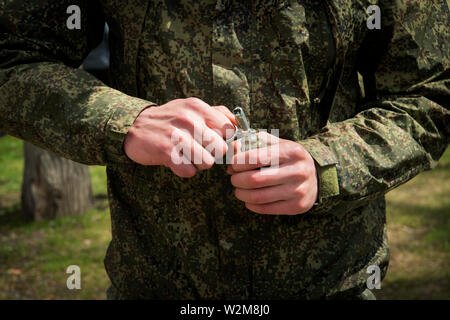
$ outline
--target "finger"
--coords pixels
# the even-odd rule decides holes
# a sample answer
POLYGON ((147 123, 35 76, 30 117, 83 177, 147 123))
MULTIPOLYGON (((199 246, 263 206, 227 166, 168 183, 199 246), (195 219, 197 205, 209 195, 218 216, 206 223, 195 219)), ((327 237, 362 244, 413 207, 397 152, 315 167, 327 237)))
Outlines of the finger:
POLYGON ((268 133, 267 131, 262 131, 262 130, 257 132, 258 139, 263 142, 264 142, 265 145, 272 145, 281 143, 283 140, 276 136, 268 133))
MULTIPOLYGON (((262 148, 267 146, 274 145, 281 143, 284 140, 270 134, 265 131, 258 131, 256 134, 258 138, 258 140, 263 147, 260 148, 262 148)), ((241 153, 242 141, 242 139, 238 139, 231 142, 230 144, 233 149, 235 154, 241 153)))
POLYGON ((219 106, 214 106, 213 108, 218 111, 224 114, 233 124, 237 125, 237 120, 236 122, 235 115, 225 106, 221 105, 219 106))
POLYGON ((250 189, 252 190, 236 188, 235 193, 236 198, 244 202, 254 204, 265 204, 274 202, 282 200, 286 200, 291 199, 297 197, 297 193, 298 185, 292 184, 283 184, 279 185, 256 189, 250 189))
POLYGON ((171 153, 175 156, 175 163, 179 162, 179 157, 177 151, 183 155, 183 157, 192 163, 197 169, 202 170, 210 169, 213 165, 215 160, 213 156, 200 144, 194 139, 191 135, 184 131, 179 131, 175 146, 174 145, 175 150, 171 153))
POLYGON ((245 205, 249 210, 259 214, 276 215, 294 215, 304 213, 308 211, 308 210, 298 205, 298 200, 292 199, 290 200, 284 200, 271 203, 267 204, 256 204, 246 203, 245 205))
POLYGON ((177 145, 173 147, 170 158, 166 164, 177 176, 184 178, 188 178, 192 177, 196 174, 197 170, 190 160, 184 156, 180 145, 177 145))
POLYGON ((237 139, 239 140, 235 140, 231 142, 230 143, 230 149, 231 147, 234 153, 232 154, 235 155, 241 152, 242 143, 241 139, 237 139))
POLYGON ((191 147, 192 145, 191 153, 191 157, 192 155, 191 161, 198 170, 206 170, 211 168, 214 164, 215 160, 211 153, 210 153, 200 144, 196 141, 192 139, 191 147))
POLYGON ((232 175, 236 173, 232 168, 231 164, 230 166, 229 164, 227 167, 226 173, 230 175, 232 175))
POLYGON ((227 153, 228 149, 228 145, 217 131, 211 129, 204 125, 201 139, 199 140, 196 138, 195 140, 201 144, 208 152, 216 158, 221 158, 227 153))
POLYGON ((209 128, 217 130, 222 139, 226 139, 228 134, 232 129, 234 132, 235 127, 230 119, 220 111, 215 108, 209 108, 204 110, 204 114, 203 114, 206 124, 209 128))
POLYGON ((205 122, 207 126, 213 129, 218 129, 222 138, 226 138, 226 129, 233 129, 234 126, 231 120, 222 112, 226 112, 221 107, 221 111, 209 105, 205 102, 200 99, 193 97, 184 100, 186 105, 194 112, 193 116, 195 117, 199 116, 205 122))
POLYGON ((301 182, 301 173, 297 172, 299 170, 298 166, 284 163, 278 167, 269 167, 262 170, 252 170, 240 172, 235 172, 230 165, 227 169, 227 173, 231 174, 231 182, 234 187, 244 189, 254 189, 267 187, 295 181, 301 182))
POLYGON ((233 156, 231 162, 232 168, 235 172, 239 172, 251 170, 262 167, 271 166, 276 166, 288 162, 290 158, 286 150, 280 147, 282 144, 274 144, 276 145, 267 146, 263 148, 258 148, 249 150, 245 152, 239 152, 233 156))
POLYGON ((194 176, 196 174, 197 170, 195 167, 189 160, 186 159, 179 164, 172 164, 170 167, 173 173, 180 177, 185 178, 190 178, 194 176))

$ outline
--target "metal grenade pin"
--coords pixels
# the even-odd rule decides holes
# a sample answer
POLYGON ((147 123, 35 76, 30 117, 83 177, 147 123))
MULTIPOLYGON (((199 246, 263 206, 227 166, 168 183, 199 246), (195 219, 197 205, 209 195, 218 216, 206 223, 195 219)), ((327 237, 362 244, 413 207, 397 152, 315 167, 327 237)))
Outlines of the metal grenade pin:
POLYGON ((235 116, 237 124, 235 133, 231 138, 227 140, 228 144, 236 139, 241 139, 241 152, 245 152, 245 151, 259 147, 258 140, 259 140, 256 134, 256 130, 251 128, 248 121, 243 109, 241 107, 237 107, 232 111, 235 116))

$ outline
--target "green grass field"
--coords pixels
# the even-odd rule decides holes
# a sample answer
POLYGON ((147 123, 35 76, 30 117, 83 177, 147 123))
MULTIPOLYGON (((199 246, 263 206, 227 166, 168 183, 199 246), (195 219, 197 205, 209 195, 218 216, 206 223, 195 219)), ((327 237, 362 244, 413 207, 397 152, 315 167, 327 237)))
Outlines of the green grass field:
MULTIPOLYGON (((0 299, 105 299, 105 291, 110 283, 104 269, 103 260, 110 237, 110 222, 106 191, 105 167, 90 167, 96 203, 95 207, 85 214, 46 222, 28 222, 22 218, 20 207, 20 193, 23 165, 23 145, 21 141, 11 137, 2 137, 0 141, 0 299), (66 286, 67 277, 66 268, 74 264, 81 268, 81 290, 68 290, 66 286)), ((450 299, 450 147, 433 171, 426 172, 388 194, 388 228, 391 251, 391 261, 387 277, 382 283, 381 289, 374 292, 379 299, 450 299)))

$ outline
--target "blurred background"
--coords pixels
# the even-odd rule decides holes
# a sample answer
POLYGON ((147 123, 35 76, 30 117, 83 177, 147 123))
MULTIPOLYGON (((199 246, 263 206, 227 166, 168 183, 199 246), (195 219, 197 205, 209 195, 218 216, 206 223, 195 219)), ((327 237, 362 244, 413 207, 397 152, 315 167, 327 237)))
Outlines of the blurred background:
MULTIPOLYGON (((0 299, 106 299, 105 291, 110 285, 103 263, 104 256, 111 237, 109 212, 107 196, 105 167, 80 165, 24 143, 20 140, 0 133, 0 299), (81 290, 69 290, 65 284, 70 275, 65 272, 69 265, 78 265, 81 270, 81 290)), ((402 186, 387 194, 387 219, 391 258, 387 276, 381 284, 381 290, 373 290, 378 299, 450 299, 450 149, 449 147, 435 169, 421 174, 402 186)), ((91 53, 82 66, 103 81, 108 84, 109 53, 108 48, 108 30, 106 25, 103 43, 91 53)))

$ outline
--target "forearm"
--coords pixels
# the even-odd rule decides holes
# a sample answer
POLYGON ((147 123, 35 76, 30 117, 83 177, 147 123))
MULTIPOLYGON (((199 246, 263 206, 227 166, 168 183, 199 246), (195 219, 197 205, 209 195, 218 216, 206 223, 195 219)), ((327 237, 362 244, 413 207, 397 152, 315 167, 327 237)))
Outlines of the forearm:
POLYGON ((0 122, 0 130, 23 139, 65 157, 81 163, 103 165, 109 163, 130 161, 123 153, 122 143, 127 131, 141 110, 152 103, 137 98, 131 97, 108 87, 98 80, 81 69, 74 69, 59 63, 46 62, 19 65, 11 68, 1 70, 0 97, 0 111, 2 115, 0 122))
POLYGON ((319 181, 319 188, 333 189, 323 196, 323 205, 329 209, 330 205, 335 206, 342 202, 349 206, 351 201, 355 205, 364 200, 379 197, 388 191, 409 180, 422 171, 432 168, 437 162, 449 143, 450 135, 450 111, 433 101, 423 97, 403 97, 372 104, 373 107, 361 112, 355 117, 342 122, 330 124, 317 135, 301 142, 312 155, 319 162, 318 167, 335 169, 334 174, 330 172, 319 181))

